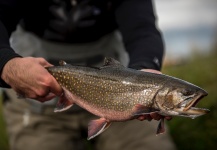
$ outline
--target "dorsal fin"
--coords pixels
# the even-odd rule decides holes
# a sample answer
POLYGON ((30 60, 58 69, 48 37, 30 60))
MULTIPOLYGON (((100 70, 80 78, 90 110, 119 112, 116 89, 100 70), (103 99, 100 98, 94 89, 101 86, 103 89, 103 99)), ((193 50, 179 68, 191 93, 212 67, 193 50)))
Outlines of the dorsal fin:
POLYGON ((67 64, 65 61, 61 60, 60 59, 59 64, 62 66, 68 65, 67 64))
POLYGON ((110 66, 113 67, 111 66, 120 67, 124 67, 121 63, 113 58, 109 57, 105 57, 103 67, 107 67, 110 66))

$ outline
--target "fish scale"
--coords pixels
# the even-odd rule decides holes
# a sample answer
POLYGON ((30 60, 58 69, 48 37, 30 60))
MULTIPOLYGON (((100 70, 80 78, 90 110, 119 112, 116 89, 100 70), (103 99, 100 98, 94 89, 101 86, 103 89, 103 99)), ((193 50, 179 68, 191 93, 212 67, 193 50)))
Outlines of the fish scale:
POLYGON ((126 121, 153 114, 152 115, 157 114, 162 116, 162 117, 157 130, 157 134, 164 133, 163 120, 164 116, 180 116, 194 118, 205 114, 209 112, 207 109, 194 107, 198 101, 208 94, 207 92, 201 88, 186 81, 173 77, 161 74, 157 74, 140 71, 124 67, 117 61, 112 58, 105 58, 105 62, 103 66, 98 68, 94 67, 80 66, 69 65, 62 61, 59 66, 47 67, 48 72, 53 76, 62 87, 64 92, 57 104, 54 112, 60 112, 66 110, 71 107, 74 103, 85 109, 95 115, 100 117, 100 119, 90 121, 88 128, 88 139, 91 139, 98 135, 110 126, 111 122, 120 121, 126 121))
POLYGON ((61 85, 62 86, 66 87, 71 92, 76 95, 79 95, 81 98, 91 102, 96 105, 105 109, 111 109, 115 110, 124 111, 126 108, 131 109, 134 104, 135 106, 135 103, 143 103, 141 102, 145 100, 141 99, 141 97, 147 97, 152 93, 145 92, 143 93, 139 92, 145 88, 142 86, 139 88, 136 86, 115 81, 101 82, 103 79, 96 78, 93 76, 80 75, 74 75, 67 70, 65 70, 65 74, 63 76, 62 72, 57 73, 54 75, 57 79, 57 80, 61 85), (134 103, 131 103, 134 99, 138 100, 134 103), (95 91, 98 91, 98 93, 94 95, 95 91), (136 94, 136 91, 140 91, 138 92, 136 94), (93 83, 95 84, 93 87, 93 83), (69 77, 72 76, 74 77, 69 77))

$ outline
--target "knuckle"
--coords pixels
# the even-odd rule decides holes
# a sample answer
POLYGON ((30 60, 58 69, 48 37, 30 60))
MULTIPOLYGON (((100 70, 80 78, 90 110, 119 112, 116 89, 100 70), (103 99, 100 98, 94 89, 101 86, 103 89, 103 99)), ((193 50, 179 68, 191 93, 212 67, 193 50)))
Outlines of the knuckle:
POLYGON ((40 88, 42 89, 37 89, 35 92, 37 96, 38 97, 42 97, 46 96, 49 90, 48 88, 40 88))
POLYGON ((40 62, 45 62, 46 60, 45 59, 41 57, 37 57, 36 59, 40 62))
POLYGON ((42 98, 38 98, 38 102, 39 100, 42 104, 43 103, 47 101, 42 98))
POLYGON ((45 86, 50 86, 52 83, 53 82, 52 77, 50 74, 48 74, 44 76, 43 81, 45 86))

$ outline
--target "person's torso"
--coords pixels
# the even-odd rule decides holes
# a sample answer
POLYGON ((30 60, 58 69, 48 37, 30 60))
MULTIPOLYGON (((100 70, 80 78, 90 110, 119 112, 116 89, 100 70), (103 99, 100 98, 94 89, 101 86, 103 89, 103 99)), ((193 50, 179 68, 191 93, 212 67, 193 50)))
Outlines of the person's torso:
POLYGON ((118 27, 115 20, 114 11, 114 7, 110 0, 45 0, 47 1, 39 0, 35 0, 33 1, 26 1, 27 4, 23 7, 24 16, 21 21, 21 25, 25 30, 30 31, 43 38, 49 40, 60 42, 77 43, 90 42, 94 41, 98 39, 104 35, 113 31, 118 27))

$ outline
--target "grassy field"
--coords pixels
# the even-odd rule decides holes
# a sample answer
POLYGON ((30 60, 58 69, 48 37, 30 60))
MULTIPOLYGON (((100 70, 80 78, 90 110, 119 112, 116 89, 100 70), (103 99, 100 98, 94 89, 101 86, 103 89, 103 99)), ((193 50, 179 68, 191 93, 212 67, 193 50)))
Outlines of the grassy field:
MULTIPOLYGON (((211 112, 208 114, 197 118, 193 120, 189 118, 178 117, 174 117, 172 120, 167 122, 169 126, 171 134, 178 149, 181 150, 197 150, 212 149, 216 149, 217 143, 216 145, 217 137, 217 50, 211 54, 206 56, 196 55, 190 60, 181 65, 175 66, 163 66, 163 73, 183 79, 199 86, 206 90, 210 94, 202 100, 198 105, 198 107, 202 107, 210 109, 211 112)), ((6 136, 5 128, 1 112, 1 108, 2 106, 0 102, 0 150, 8 150, 8 142, 6 136)))

